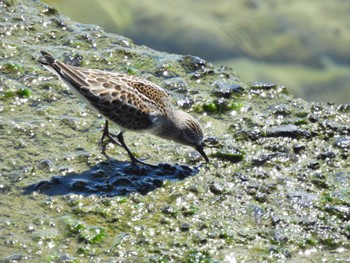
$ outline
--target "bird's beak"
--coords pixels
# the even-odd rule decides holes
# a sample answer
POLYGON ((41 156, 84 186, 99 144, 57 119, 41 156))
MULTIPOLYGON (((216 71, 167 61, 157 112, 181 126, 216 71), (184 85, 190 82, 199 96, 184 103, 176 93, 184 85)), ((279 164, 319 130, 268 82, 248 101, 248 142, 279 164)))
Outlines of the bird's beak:
POLYGON ((203 145, 199 145, 196 147, 195 148, 203 157, 206 161, 208 164, 209 162, 209 160, 203 149, 203 145))

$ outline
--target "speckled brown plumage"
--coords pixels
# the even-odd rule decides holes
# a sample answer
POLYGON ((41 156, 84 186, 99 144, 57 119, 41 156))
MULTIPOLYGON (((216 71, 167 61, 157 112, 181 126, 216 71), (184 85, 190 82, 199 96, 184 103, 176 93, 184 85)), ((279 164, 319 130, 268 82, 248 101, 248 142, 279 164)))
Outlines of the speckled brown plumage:
POLYGON ((104 132, 101 141, 106 137, 125 148, 133 162, 144 163, 135 158, 131 153, 125 144, 122 136, 124 132, 128 130, 137 131, 146 131, 163 138, 173 140, 180 143, 194 147, 208 162, 208 159, 203 150, 203 133, 198 121, 190 115, 182 111, 174 109, 170 101, 170 98, 164 89, 149 81, 144 79, 119 73, 113 73, 99 70, 82 68, 68 65, 55 59, 48 53, 42 51, 43 59, 39 61, 43 66, 60 77, 71 89, 72 91, 109 120, 118 125, 122 132, 117 136, 119 143, 116 142, 108 130, 108 121, 106 121, 104 132))
POLYGON ((142 130, 152 128, 152 121, 150 115, 154 115, 161 114, 165 116, 169 113, 169 97, 167 93, 159 87, 148 81, 123 74, 110 73, 98 70, 91 70, 67 65, 56 60, 57 68, 71 81, 78 92, 88 100, 90 104, 102 114, 123 128, 130 130, 142 130))

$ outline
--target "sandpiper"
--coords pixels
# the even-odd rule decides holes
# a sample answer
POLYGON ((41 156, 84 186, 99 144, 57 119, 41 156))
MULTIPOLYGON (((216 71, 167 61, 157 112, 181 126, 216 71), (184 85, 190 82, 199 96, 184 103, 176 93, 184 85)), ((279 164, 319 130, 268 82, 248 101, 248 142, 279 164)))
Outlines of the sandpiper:
POLYGON ((165 139, 172 140, 178 143, 194 147, 204 158, 208 163, 209 160, 203 149, 203 132, 199 123, 194 117, 183 111, 175 109, 170 102, 170 98, 164 89, 147 80, 125 74, 108 72, 95 69, 89 69, 68 65, 57 60, 47 52, 41 51, 43 58, 39 61, 44 67, 58 76, 68 85, 72 92, 82 99, 90 106, 101 114, 106 118, 102 136, 100 142, 103 153, 105 149, 104 139, 107 138, 112 142, 124 148, 134 164, 141 163, 139 164, 150 165, 135 157, 125 143, 123 136, 125 131, 148 132, 165 139), (119 126, 120 130, 118 135, 111 134, 108 128, 109 120, 119 126), (113 138, 117 138, 118 142, 113 138))

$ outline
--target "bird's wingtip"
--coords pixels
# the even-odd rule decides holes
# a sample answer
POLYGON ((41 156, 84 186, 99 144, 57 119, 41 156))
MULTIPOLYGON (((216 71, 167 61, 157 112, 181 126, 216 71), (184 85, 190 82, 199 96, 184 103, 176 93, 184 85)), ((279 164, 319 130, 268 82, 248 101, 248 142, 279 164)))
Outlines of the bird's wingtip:
POLYGON ((52 65, 53 64, 55 60, 53 56, 50 54, 44 51, 40 51, 41 55, 42 53, 43 58, 39 60, 40 63, 48 65, 52 65))

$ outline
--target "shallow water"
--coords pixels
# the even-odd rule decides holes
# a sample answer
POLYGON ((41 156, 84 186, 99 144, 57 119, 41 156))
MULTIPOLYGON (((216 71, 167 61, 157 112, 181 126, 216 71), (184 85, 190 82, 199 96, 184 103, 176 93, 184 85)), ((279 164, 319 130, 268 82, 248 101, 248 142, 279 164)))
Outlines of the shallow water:
POLYGON ((128 36, 138 44, 142 44, 171 53, 196 55, 208 60, 218 66, 225 65, 233 67, 245 82, 258 81, 271 82, 286 86, 294 94, 309 101, 333 101, 337 103, 348 103, 350 95, 348 90, 350 57, 347 45, 350 41, 349 18, 347 11, 350 7, 348 2, 340 0, 332 1, 322 0, 315 2, 308 2, 301 0, 290 2, 275 0, 262 2, 252 1, 224 0, 219 3, 207 1, 142 1, 127 1, 123 0, 113 1, 79 0, 74 2, 66 0, 54 1, 46 0, 45 2, 57 7, 63 13, 80 22, 98 24, 108 31, 128 36))

